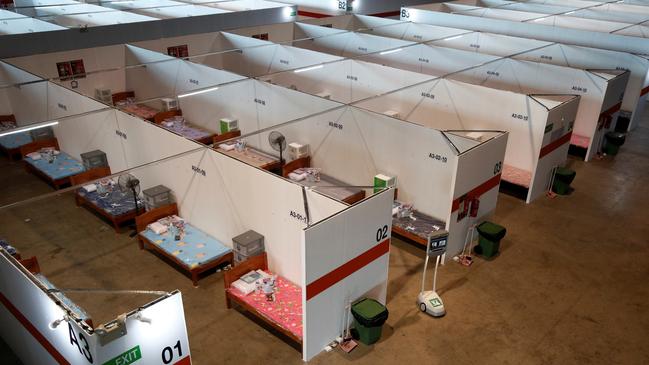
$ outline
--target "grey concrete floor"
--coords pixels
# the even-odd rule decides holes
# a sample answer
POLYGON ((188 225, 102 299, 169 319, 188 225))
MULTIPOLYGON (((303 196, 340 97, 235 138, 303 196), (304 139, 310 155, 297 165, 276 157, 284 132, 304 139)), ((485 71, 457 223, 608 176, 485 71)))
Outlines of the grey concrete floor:
MULTIPOLYGON (((311 362, 315 364, 384 364, 424 362, 428 364, 562 364, 585 363, 610 364, 649 364, 649 214, 649 121, 649 117, 628 138, 619 156, 585 163, 571 157, 569 164, 577 173, 573 193, 567 197, 543 198, 530 205, 502 193, 493 220, 508 228, 499 257, 489 261, 479 259, 469 269, 452 262, 440 269, 439 286, 448 314, 439 320, 419 313, 414 303, 420 284, 424 252, 419 248, 394 238, 391 251, 388 298, 389 318, 380 342, 371 347, 363 346, 348 354, 337 351, 322 354, 311 362)), ((25 256, 37 255, 45 274, 60 287, 173 290, 182 290, 193 364, 299 364, 301 357, 298 351, 238 311, 225 309, 221 272, 208 275, 195 289, 188 278, 149 252, 141 251, 127 233, 117 234, 104 222, 83 208, 75 207, 71 194, 62 194, 45 200, 0 210, 0 235, 15 244, 25 256)), ((152 299, 143 296, 86 295, 69 294, 71 298, 93 315, 95 323, 101 323, 152 299)), ((18 164, 2 159, 0 184, 11 187, 0 191, 1 204, 53 190, 37 179, 23 172, 18 164)), ((13 363, 4 346, 0 346, 1 363, 13 363)))

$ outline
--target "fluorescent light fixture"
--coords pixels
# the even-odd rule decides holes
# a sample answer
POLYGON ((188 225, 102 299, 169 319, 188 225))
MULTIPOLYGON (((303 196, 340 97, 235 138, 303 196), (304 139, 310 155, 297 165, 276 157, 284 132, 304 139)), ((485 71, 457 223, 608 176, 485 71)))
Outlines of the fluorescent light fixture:
POLYGON ((178 95, 177 97, 180 98, 196 95, 208 92, 217 90, 219 88, 217 87, 211 87, 213 88, 209 88, 196 91, 178 95))
POLYGON ((574 11, 571 11, 564 13, 564 15, 574 14, 576 12, 574 11))
POLYGON ((444 41, 448 41, 456 39, 461 38, 461 35, 456 35, 458 36, 448 37, 450 38, 445 38, 443 39, 444 41))
POLYGON ((394 53, 402 51, 402 48, 398 48, 398 49, 391 50, 380 52, 380 55, 385 55, 394 53))
POLYGON ((299 73, 312 70, 320 69, 324 67, 324 65, 315 65, 317 66, 313 66, 299 69, 294 70, 294 73, 299 73))
POLYGON ((543 17, 541 18, 533 19, 532 21, 536 22, 541 21, 547 19, 547 17, 543 17))
POLYGON ((10 130, 6 130, 2 132, 0 132, 0 137, 4 137, 5 136, 14 134, 21 133, 37 129, 58 125, 60 123, 57 121, 48 121, 50 122, 46 122, 38 123, 23 127, 18 127, 10 130))

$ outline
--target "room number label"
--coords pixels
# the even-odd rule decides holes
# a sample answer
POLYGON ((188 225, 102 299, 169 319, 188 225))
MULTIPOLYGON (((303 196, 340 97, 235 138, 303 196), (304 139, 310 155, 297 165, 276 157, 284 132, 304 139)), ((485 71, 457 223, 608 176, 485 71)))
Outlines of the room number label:
POLYGON ((199 81, 194 79, 189 79, 189 82, 196 85, 199 85, 199 81))
POLYGON ((174 355, 177 354, 176 358, 182 358, 183 355, 180 341, 179 339, 173 347, 169 346, 165 347, 162 351, 161 356, 162 362, 165 364, 169 364, 175 359, 174 355))
POLYGON ((351 75, 347 75, 346 78, 353 81, 358 81, 358 77, 351 75))
POLYGON ((471 44, 469 45, 472 49, 473 48, 479 49, 480 47, 480 45, 478 44, 471 44))
POLYGON ((380 242, 388 238, 388 231, 389 229, 387 225, 383 225, 385 226, 379 228, 376 233, 376 241, 379 242, 380 242))
POLYGON ((63 104, 59 103, 56 105, 61 109, 67 111, 67 106, 63 104))
POLYGON ((499 77, 500 75, 500 73, 496 71, 487 71, 487 74, 491 76, 494 76, 499 77))
POLYGON ((366 52, 369 50, 365 47, 358 47, 359 52, 360 51, 366 52))
POLYGON ((447 163, 448 160, 447 157, 439 155, 440 154, 430 153, 429 154, 429 158, 433 159, 434 160, 439 161, 443 163, 447 163))
POLYGON ((410 15, 407 9, 402 9, 401 12, 401 17, 404 18, 409 18, 410 16, 410 15))
POLYGON ((579 86, 572 86, 572 88, 570 88, 574 91, 585 93, 587 93, 587 88, 579 86))
POLYGON ((341 130, 343 129, 343 125, 344 124, 340 123, 329 121, 328 124, 330 127, 335 128, 341 130))
POLYGON ((192 165, 192 169, 194 172, 203 176, 206 176, 206 174, 205 170, 199 167, 192 165))
POLYGON ((254 97, 254 102, 261 105, 265 106, 266 105, 266 101, 261 99, 255 98, 254 97))
POLYGON ((278 61, 282 64, 289 65, 289 61, 287 60, 281 59, 278 61))
POLYGON ((289 215, 293 218, 298 220, 304 223, 308 224, 307 219, 306 217, 301 214, 294 211, 290 211, 289 215))
POLYGON ((526 115, 519 114, 515 113, 512 113, 511 117, 515 119, 524 120, 522 121, 526 121, 530 118, 526 115))
POLYGON ((127 137, 126 133, 122 132, 123 131, 116 130, 115 132, 117 136, 118 136, 126 140, 127 138, 127 137))
POLYGON ((551 56, 545 55, 541 55, 540 58, 542 59, 551 60, 554 58, 551 56))
POLYGON ((419 56, 418 61, 424 63, 428 63, 430 62, 429 59, 420 57, 419 56))
POLYGON ((427 92, 423 92, 422 91, 421 96, 426 98, 435 99, 435 95, 427 92))

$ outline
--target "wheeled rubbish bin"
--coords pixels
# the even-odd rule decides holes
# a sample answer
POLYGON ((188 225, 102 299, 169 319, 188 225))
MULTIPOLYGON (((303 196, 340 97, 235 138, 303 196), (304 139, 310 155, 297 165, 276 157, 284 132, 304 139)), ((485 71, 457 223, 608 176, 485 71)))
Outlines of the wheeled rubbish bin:
POLYGON ((383 325, 387 319, 389 313, 386 307, 374 299, 366 298, 352 305, 351 310, 354 320, 355 328, 358 334, 359 340, 366 345, 370 345, 376 342, 380 339, 383 325))
POLYGON ((506 235, 506 228, 497 224, 486 221, 476 227, 479 234, 479 244, 474 249, 476 254, 489 258, 494 256, 498 253, 501 239, 506 235))

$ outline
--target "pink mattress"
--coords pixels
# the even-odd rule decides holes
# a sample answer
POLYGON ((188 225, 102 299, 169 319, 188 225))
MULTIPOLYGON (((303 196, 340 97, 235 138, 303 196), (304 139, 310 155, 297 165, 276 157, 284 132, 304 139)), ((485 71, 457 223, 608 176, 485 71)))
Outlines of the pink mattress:
POLYGON ((589 146, 590 142, 590 138, 588 137, 578 135, 573 133, 570 140, 570 144, 587 149, 589 146))
POLYGON ((246 295, 235 288, 228 288, 229 292, 247 304, 256 309, 261 315, 287 330, 300 339, 303 335, 302 308, 302 295, 300 287, 285 279, 278 276, 276 281, 275 298, 274 302, 268 302, 265 295, 256 291, 246 295))
POLYGON ((501 179, 510 183, 528 188, 529 188, 531 181, 531 172, 508 165, 504 164, 503 167, 501 179))
POLYGON ((152 119, 159 111, 155 109, 141 104, 130 104, 121 108, 125 111, 140 117, 144 119, 152 119))

